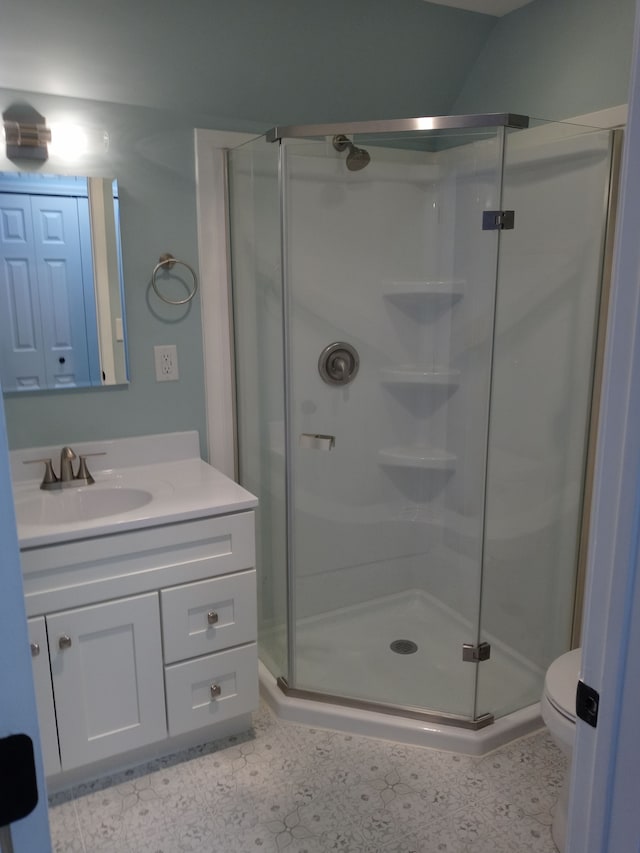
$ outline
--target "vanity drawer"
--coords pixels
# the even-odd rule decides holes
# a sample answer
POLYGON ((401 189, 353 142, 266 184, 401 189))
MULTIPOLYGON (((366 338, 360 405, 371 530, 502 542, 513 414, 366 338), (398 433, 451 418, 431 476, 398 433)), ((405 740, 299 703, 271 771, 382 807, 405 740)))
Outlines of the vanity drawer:
POLYGON ((241 513, 182 522, 26 550, 21 553, 27 615, 35 615, 127 596, 250 569, 255 567, 254 512, 241 513))
POLYGON ((255 710, 258 706, 258 676, 257 645, 252 643, 248 645, 165 667, 166 698, 169 735, 173 736, 220 722, 238 715, 255 710))
POLYGON ((256 574, 254 569, 234 574, 161 590, 162 624, 165 663, 171 663, 218 651, 255 640, 257 635, 256 574))

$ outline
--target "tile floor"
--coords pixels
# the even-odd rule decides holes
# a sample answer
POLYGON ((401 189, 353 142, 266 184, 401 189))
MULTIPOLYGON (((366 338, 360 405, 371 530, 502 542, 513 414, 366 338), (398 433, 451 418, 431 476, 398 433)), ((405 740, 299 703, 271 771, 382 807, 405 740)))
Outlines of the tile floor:
POLYGON ((60 853, 278 853, 329 853, 556 853, 550 834, 551 813, 565 770, 565 759, 542 730, 479 758, 403 745, 279 722, 264 704, 254 716, 254 731, 162 759, 52 798, 50 814, 54 850, 60 853))

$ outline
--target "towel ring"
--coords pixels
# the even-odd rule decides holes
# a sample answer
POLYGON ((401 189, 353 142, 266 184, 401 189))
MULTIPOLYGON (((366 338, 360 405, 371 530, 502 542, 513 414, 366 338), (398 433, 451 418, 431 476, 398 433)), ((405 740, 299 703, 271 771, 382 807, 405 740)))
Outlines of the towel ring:
POLYGON ((181 305, 190 302, 195 295, 198 289, 198 279, 195 270, 187 263, 177 259, 169 253, 165 253, 160 256, 159 261, 154 268, 151 281, 154 290, 157 296, 163 301, 168 304, 175 305, 181 305), (193 277, 193 288, 189 294, 183 299, 177 300, 171 300, 162 295, 158 290, 156 278, 159 270, 165 268, 172 269, 177 263, 187 268, 193 277))

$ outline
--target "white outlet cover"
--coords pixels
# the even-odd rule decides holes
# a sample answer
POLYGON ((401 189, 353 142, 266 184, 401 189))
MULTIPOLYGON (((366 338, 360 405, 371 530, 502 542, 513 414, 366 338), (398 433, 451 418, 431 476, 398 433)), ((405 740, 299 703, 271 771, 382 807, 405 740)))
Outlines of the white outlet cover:
POLYGON ((154 347, 154 354, 156 381, 175 381, 179 379, 177 353, 177 349, 175 345, 158 345, 154 347))

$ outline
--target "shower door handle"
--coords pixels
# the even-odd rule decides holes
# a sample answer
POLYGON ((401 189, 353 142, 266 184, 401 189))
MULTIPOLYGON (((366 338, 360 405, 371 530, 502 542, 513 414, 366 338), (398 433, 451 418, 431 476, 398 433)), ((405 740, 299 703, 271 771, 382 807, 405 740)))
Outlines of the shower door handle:
POLYGON ((335 445, 335 436, 330 435, 303 433, 299 437, 299 447, 305 449, 323 450, 327 451, 332 449, 335 445))

